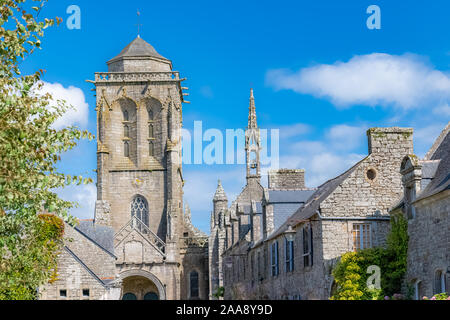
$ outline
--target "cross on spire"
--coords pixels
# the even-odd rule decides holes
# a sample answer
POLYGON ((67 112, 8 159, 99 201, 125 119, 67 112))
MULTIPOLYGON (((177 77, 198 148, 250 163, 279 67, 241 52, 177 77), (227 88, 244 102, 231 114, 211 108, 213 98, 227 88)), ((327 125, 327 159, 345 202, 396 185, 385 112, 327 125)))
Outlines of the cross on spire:
POLYGON ((138 35, 136 36, 140 37, 140 26, 141 28, 142 24, 140 24, 140 13, 138 9, 137 12, 137 25, 136 25, 138 29, 138 35))

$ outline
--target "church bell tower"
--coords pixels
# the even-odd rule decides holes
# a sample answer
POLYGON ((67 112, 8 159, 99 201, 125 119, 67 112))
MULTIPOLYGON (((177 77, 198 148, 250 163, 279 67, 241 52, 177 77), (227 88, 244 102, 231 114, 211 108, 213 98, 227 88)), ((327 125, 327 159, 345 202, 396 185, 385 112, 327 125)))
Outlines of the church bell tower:
POLYGON ((115 233, 115 253, 118 257, 117 267, 120 272, 132 272, 131 265, 147 266, 145 270, 149 275, 146 279, 152 279, 159 298, 179 298, 179 290, 179 241, 183 216, 183 192, 181 140, 183 89, 179 72, 172 70, 172 62, 159 54, 153 47, 138 36, 115 57, 107 62, 109 72, 99 72, 95 74, 95 84, 97 104, 97 198, 95 214, 95 223, 112 227, 115 233))

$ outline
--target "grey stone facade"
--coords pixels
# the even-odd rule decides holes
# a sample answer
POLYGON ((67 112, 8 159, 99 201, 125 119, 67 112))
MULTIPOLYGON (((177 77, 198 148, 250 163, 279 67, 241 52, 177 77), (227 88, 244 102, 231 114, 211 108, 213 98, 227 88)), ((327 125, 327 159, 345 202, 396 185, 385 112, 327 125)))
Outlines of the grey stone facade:
POLYGON ((401 213, 408 221, 408 233, 409 237, 408 248, 407 271, 405 282, 405 290, 412 289, 414 299, 421 299, 425 296, 430 297, 438 293, 449 292, 450 279, 450 159, 450 122, 438 138, 423 160, 412 154, 405 155, 400 168, 404 190, 403 199, 391 210, 391 214, 394 218, 401 213))
MULTIPOLYGON (((220 210, 225 218, 222 225, 212 224, 215 235, 221 234, 225 241, 217 243, 217 255, 210 255, 210 263, 221 275, 221 281, 216 284, 223 286, 225 291, 224 299, 328 299, 332 293, 334 282, 331 273, 333 267, 343 253, 363 248, 385 245, 386 238, 390 228, 390 220, 389 209, 402 194, 402 178, 399 168, 404 156, 413 152, 413 130, 409 128, 373 128, 367 131, 369 155, 337 177, 328 181, 316 189, 305 187, 304 170, 283 169, 269 172, 268 188, 263 190, 261 198, 253 195, 247 209, 239 196, 228 209, 224 201, 220 210)), ((251 97, 251 105, 250 112, 254 112, 254 102, 251 97)), ((210 248, 215 244, 210 238, 210 248)), ((211 221, 217 221, 214 214, 211 221)))
MULTIPOLYGON (((89 248, 99 244, 95 238, 98 232, 92 232, 91 245, 87 246, 77 238, 70 247, 72 251, 63 253, 60 260, 60 276, 63 282, 70 276, 69 269, 78 266, 74 261, 79 260, 92 271, 92 276, 101 280, 105 269, 114 276, 116 285, 120 284, 120 293, 113 298, 120 299, 207 299, 209 294, 208 287, 208 237, 192 226, 188 207, 183 213, 183 186, 181 142, 182 108, 185 93, 179 73, 172 70, 172 62, 158 54, 152 46, 139 37, 122 50, 120 54, 108 62, 108 72, 95 73, 95 86, 97 102, 97 199, 95 210, 94 229, 108 228, 113 231, 108 235, 115 259, 105 259, 89 248)), ((93 298, 100 298, 101 289, 98 284, 93 298)), ((48 294, 42 298, 55 298, 54 294, 48 294)), ((77 293, 66 298, 80 298, 77 293)), ((67 227, 68 233, 74 229, 67 227)))

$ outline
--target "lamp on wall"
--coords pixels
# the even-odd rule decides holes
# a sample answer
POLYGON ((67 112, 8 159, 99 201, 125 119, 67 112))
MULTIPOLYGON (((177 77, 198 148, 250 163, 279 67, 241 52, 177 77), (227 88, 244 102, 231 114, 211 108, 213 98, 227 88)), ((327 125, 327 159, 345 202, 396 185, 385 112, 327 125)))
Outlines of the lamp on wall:
POLYGON ((288 242, 289 240, 290 242, 294 241, 296 233, 296 231, 291 227, 293 226, 289 225, 287 230, 284 233, 285 236, 288 242))

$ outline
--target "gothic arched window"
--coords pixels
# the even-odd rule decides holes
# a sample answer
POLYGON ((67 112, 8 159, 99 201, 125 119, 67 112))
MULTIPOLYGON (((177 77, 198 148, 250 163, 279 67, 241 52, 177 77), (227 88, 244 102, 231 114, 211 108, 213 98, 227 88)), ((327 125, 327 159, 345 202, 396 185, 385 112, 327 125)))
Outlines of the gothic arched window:
POLYGON ((124 143, 124 155, 125 157, 129 157, 130 156, 130 152, 129 143, 130 142, 126 141, 124 143))
POLYGON ((154 138, 154 127, 152 123, 150 123, 149 126, 149 138, 154 138))
POLYGON ((153 121, 153 113, 152 109, 148 109, 148 119, 149 121, 153 121))
POLYGON ((141 196, 136 196, 133 200, 131 204, 131 215, 132 217, 136 217, 138 219, 147 226, 149 225, 149 217, 148 204, 146 200, 141 196))
POLYGON ((123 120, 125 121, 129 121, 129 115, 127 110, 124 110, 123 113, 123 120))
POLYGON ((198 298, 199 296, 199 276, 197 271, 191 271, 190 276, 190 297, 193 298, 198 298))
POLYGON ((128 125, 124 125, 124 137, 129 138, 129 136, 130 132, 129 127, 128 125))
POLYGON ((442 270, 437 270, 435 273, 434 285, 433 292, 434 290, 434 294, 444 293, 446 292, 445 283, 445 275, 442 270))

